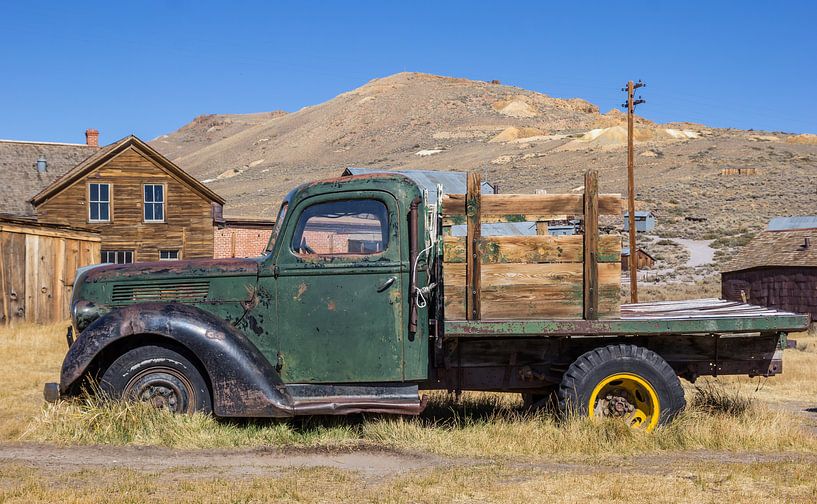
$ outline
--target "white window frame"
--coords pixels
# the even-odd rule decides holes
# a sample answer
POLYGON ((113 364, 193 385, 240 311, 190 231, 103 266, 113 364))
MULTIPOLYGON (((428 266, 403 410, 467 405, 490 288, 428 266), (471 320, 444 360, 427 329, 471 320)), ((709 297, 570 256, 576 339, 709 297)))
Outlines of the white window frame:
MULTIPOLYGON (((93 223, 104 223, 112 221, 113 206, 112 203, 112 184, 101 182, 89 182, 87 187, 88 209, 88 222, 93 223), (94 204, 100 205, 100 210, 102 204, 107 204, 108 208, 108 219, 92 219, 91 209, 94 204), (107 186, 108 194, 108 200, 102 200, 99 198, 100 190, 99 190, 101 186, 107 186), (97 200, 91 200, 91 186, 94 185, 100 186, 98 189, 98 196, 97 200)), ((98 214, 101 215, 101 210, 98 214)))
POLYGON ((169 261, 178 260, 181 258, 180 251, 177 249, 169 249, 165 250, 160 250, 159 253, 159 260, 162 261, 169 261), (165 258, 161 256, 165 253, 171 253, 175 254, 175 257, 171 257, 165 258))
MULTIPOLYGON (((167 199, 167 189, 166 184, 160 183, 157 184, 153 183, 146 183, 142 185, 143 207, 142 211, 143 217, 143 222, 148 223, 163 223, 166 221, 167 213, 167 207, 166 203, 167 199), (146 219, 146 211, 147 205, 161 205, 162 213, 162 219, 146 219), (155 191, 153 192, 154 200, 150 202, 146 201, 146 197, 145 192, 148 187, 154 188, 157 187, 162 187, 162 201, 155 201, 155 191)), ((155 214, 155 208, 154 210, 154 216, 155 214)))
POLYGON ((105 259, 108 259, 108 254, 114 254, 114 262, 109 262, 103 261, 104 263, 109 264, 132 264, 135 260, 135 254, 133 250, 101 250, 100 259, 102 261, 102 254, 106 254, 105 259), (131 262, 124 262, 124 259, 127 257, 126 254, 131 254, 131 262), (123 262, 118 262, 117 259, 120 253, 123 259, 123 262))

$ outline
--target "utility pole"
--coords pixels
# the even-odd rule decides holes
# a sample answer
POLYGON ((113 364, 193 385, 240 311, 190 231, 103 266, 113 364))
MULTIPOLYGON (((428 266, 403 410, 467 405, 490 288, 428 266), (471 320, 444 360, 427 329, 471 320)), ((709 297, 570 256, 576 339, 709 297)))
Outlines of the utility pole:
POLYGON ((630 291, 631 303, 638 303, 637 280, 637 260, 636 237, 634 196, 635 192, 634 175, 634 147, 633 143, 634 121, 634 110, 636 106, 646 102, 639 96, 638 100, 634 100, 634 90, 646 86, 640 79, 638 82, 628 81, 627 86, 621 90, 627 92, 627 102, 621 106, 627 108, 628 128, 628 161, 627 165, 628 183, 628 207, 629 247, 630 251, 629 258, 630 291))

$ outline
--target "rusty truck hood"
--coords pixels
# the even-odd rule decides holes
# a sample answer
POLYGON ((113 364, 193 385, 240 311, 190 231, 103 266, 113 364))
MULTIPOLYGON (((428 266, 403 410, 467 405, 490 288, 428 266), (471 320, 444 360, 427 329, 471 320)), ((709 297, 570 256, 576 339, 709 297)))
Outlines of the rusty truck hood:
POLYGON ((223 258, 221 259, 200 259, 123 264, 107 264, 95 266, 84 271, 81 280, 84 284, 126 279, 135 280, 141 279, 152 280, 164 277, 183 277, 238 276, 257 276, 260 258, 223 258))

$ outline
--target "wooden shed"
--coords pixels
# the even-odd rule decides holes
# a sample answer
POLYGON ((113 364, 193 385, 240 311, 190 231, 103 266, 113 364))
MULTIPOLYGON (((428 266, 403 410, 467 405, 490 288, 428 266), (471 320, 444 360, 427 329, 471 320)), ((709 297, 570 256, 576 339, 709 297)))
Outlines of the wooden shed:
POLYGON ((817 229, 792 229, 780 231, 766 231, 761 233, 745 246, 741 253, 725 266, 722 272, 722 297, 728 300, 748 302, 752 304, 776 308, 799 313, 810 313, 813 318, 817 320, 817 229))
MULTIPOLYGON (((649 269, 653 267, 655 263, 655 258, 641 248, 637 248, 636 253, 636 264, 638 270, 645 269, 649 269)), ((621 267, 622 271, 629 271, 629 259, 630 251, 629 247, 623 247, 621 251, 621 267)))
POLYGON ((98 233, 72 227, 39 223, 35 221, 16 217, 0 216, 0 325, 8 325, 21 322, 50 323, 67 319, 69 315, 68 304, 71 296, 76 268, 99 262, 100 240, 98 233))

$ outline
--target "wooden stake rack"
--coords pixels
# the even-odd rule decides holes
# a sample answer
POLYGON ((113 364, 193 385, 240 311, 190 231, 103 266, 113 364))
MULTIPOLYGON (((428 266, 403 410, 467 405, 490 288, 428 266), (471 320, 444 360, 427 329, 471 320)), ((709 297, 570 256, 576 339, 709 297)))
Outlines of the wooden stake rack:
POLYGON ((619 235, 599 235, 598 220, 600 215, 622 215, 621 196, 616 194, 599 194, 597 173, 591 170, 585 174, 585 194, 481 194, 480 174, 468 173, 467 194, 448 194, 443 201, 443 225, 467 224, 466 237, 455 237, 444 231, 444 289, 446 320, 476 320, 485 319, 514 320, 535 318, 582 319, 614 318, 620 315, 620 263, 621 243, 619 235), (546 234, 515 236, 482 236, 482 224, 486 222, 535 222, 537 229, 547 229, 546 221, 563 219, 569 215, 581 218, 583 233, 576 235, 554 236, 546 234))

